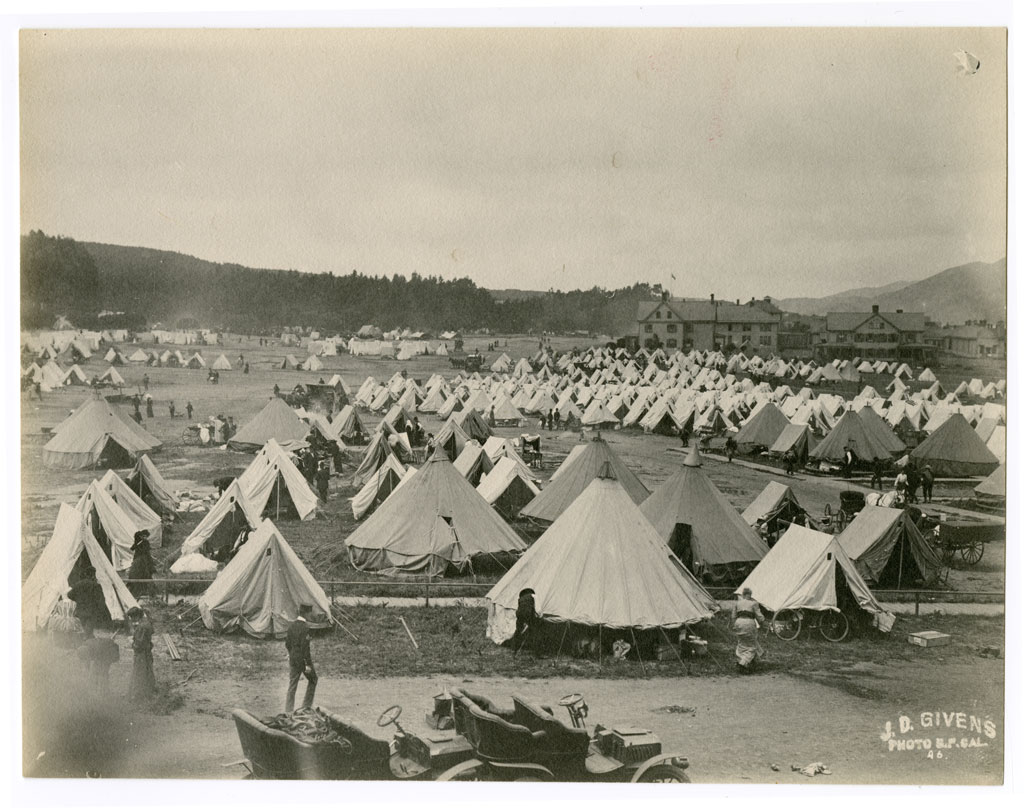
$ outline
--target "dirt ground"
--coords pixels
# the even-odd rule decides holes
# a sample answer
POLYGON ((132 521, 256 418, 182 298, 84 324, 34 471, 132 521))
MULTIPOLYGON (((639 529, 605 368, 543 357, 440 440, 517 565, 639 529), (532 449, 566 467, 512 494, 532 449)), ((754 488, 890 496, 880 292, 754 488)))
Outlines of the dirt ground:
MULTIPOLYGON (((402 705, 404 729, 428 738, 444 736, 427 728, 423 718, 444 686, 460 685, 506 703, 513 692, 549 705, 568 692, 583 692, 590 706, 590 725, 646 727, 658 734, 665 750, 687 756, 694 783, 993 784, 1001 780, 1003 747, 1002 705, 1003 663, 1000 659, 947 662, 939 649, 923 650, 919 659, 883 665, 855 662, 794 675, 769 667, 763 675, 634 679, 423 676, 380 678, 333 678, 321 667, 316 703, 382 738, 390 734, 373 726, 378 714, 392 704, 402 705), (929 740, 932 750, 893 751, 883 737, 889 721, 898 739, 929 740), (957 712, 968 726, 971 716, 994 721, 994 737, 955 727, 957 712), (939 730, 921 728, 921 713, 947 712, 955 728, 939 730), (949 737, 975 739, 986 746, 947 750, 937 757, 936 740, 949 737), (790 769, 821 761, 833 772, 810 779, 790 769), (905 716, 915 727, 900 736, 900 716, 905 716)), ((239 779, 246 771, 230 764, 243 758, 229 710, 240 706, 261 717, 280 711, 288 667, 283 655, 269 658, 260 678, 233 678, 226 669, 172 688, 180 707, 168 715, 132 711, 120 697, 105 701, 84 695, 85 685, 74 686, 74 667, 67 667, 66 692, 76 692, 73 705, 55 705, 52 699, 26 697, 26 710, 34 724, 26 730, 25 765, 29 776, 72 776, 239 779)), ((112 671, 112 693, 125 693, 131 662, 126 658, 112 671)), ((157 672, 162 681, 182 681, 187 669, 158 659, 157 672)), ((28 657, 51 660, 62 651, 34 648, 28 657)))
MULTIPOLYGON (((902 652, 887 662, 857 660, 844 652, 793 668, 777 665, 756 676, 715 675, 624 679, 597 677, 567 665, 528 679, 473 675, 472 688, 501 697, 518 690, 549 704, 570 690, 585 693, 595 721, 645 726, 660 734, 666 749, 690 756, 694 782, 990 783, 999 780, 1002 757, 1003 661, 978 657, 946 658, 939 648, 911 655, 902 652), (994 717, 998 730, 987 746, 948 750, 939 758, 924 751, 890 751, 881 737, 885 723, 910 715, 916 727, 927 710, 994 717), (809 779, 790 771, 790 764, 826 763, 834 774, 809 779)), ((242 769, 221 766, 242 757, 228 711, 240 705, 261 716, 277 712, 283 697, 286 660, 271 644, 260 648, 257 672, 241 670, 252 640, 211 636, 204 647, 222 646, 198 666, 157 657, 157 677, 173 685, 161 704, 166 714, 130 711, 120 703, 92 699, 63 655, 31 637, 24 643, 26 680, 37 684, 26 696, 25 770, 39 776, 171 777, 238 778, 242 769), (51 665, 60 675, 47 686, 28 674, 35 664, 51 665), (181 685, 195 666, 203 670, 181 685)), ((223 352, 235 363, 240 352, 250 364, 251 373, 222 372, 219 386, 205 383, 205 371, 132 366, 119 369, 133 389, 148 372, 156 414, 143 425, 165 444, 152 459, 175 487, 211 491, 213 478, 244 469, 252 455, 182 445, 185 419, 168 417, 167 402, 173 399, 179 414, 191 400, 195 422, 221 412, 243 425, 264 406, 276 382, 283 390, 340 372, 354 393, 368 374, 385 381, 398 369, 423 381, 436 371, 450 378, 454 374, 445 358, 422 357, 406 362, 344 356, 326 357, 319 373, 276 370, 276 365, 289 353, 303 358, 302 348, 261 347, 253 340, 231 336, 223 347, 202 349, 209 361, 223 352)), ((58 472, 41 467, 42 427, 56 425, 88 395, 79 387, 46 394, 42 403, 22 398, 23 576, 27 574, 51 531, 59 501, 74 503, 96 472, 58 472)), ((397 665, 384 675, 321 675, 318 703, 370 727, 377 713, 394 702, 405 706, 410 731, 425 732, 422 715, 441 686, 464 681, 454 673, 409 677, 409 669, 397 665)), ((278 528, 319 580, 372 581, 350 567, 342 541, 356 528, 347 499, 355 493, 347 474, 332 478, 330 499, 316 520, 280 522, 278 528)), ((651 490, 682 461, 679 440, 624 431, 605 433, 604 438, 651 490)), ((705 459, 705 470, 734 505, 741 510, 773 479, 784 479, 770 471, 705 459)), ((955 591, 1004 591, 1005 542, 987 544, 984 559, 974 567, 952 570, 948 584, 955 591)), ((800 475, 786 480, 812 516, 838 503, 840 489, 834 481, 800 475)), ((543 433, 546 480, 579 438, 578 433, 543 433)), ((202 514, 187 514, 177 522, 155 555, 166 567, 202 514)), ((515 359, 537 351, 537 338, 509 338, 498 345, 515 359)), ((937 499, 963 500, 975 481, 937 484, 937 499)), ((131 653, 113 670, 112 693, 125 693, 131 653)), ((95 359, 83 367, 89 376, 107 366, 95 359)), ((919 728, 905 737, 916 739, 941 735, 919 728)), ((496 430, 509 438, 538 427, 496 430)), ((441 421, 420 417, 427 431, 436 431, 441 421)), ((366 589, 339 587, 337 594, 366 594, 366 589)), ((475 338, 465 346, 486 348, 487 338, 475 338)), ((558 350, 574 345, 568 338, 553 341, 558 350)), ((361 414, 372 429, 379 417, 361 414)))

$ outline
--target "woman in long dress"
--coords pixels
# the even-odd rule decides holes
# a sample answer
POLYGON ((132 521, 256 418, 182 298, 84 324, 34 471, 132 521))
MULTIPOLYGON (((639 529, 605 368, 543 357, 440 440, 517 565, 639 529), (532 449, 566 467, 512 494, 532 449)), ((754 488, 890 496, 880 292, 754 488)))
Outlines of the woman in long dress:
POLYGON ((765 652, 759 641, 759 629, 765 618, 757 602, 753 600, 750 587, 745 587, 736 602, 734 608, 732 629, 737 638, 736 656, 739 668, 744 672, 750 672, 755 668, 758 661, 764 658, 765 652))

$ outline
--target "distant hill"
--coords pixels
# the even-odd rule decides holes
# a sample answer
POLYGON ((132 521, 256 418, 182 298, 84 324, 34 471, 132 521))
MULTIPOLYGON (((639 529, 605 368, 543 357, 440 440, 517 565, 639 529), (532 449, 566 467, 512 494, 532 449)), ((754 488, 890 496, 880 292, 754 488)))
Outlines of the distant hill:
POLYGON ((616 336, 635 333, 637 303, 657 295, 661 288, 639 283, 617 290, 527 291, 482 289, 467 277, 450 280, 413 274, 379 278, 354 271, 344 275, 255 268, 212 262, 173 251, 78 241, 34 231, 21 237, 22 328, 46 327, 60 315, 69 315, 77 327, 98 327, 100 309, 122 313, 102 321, 103 327, 140 327, 157 322, 170 326, 181 323, 267 334, 286 326, 302 325, 350 334, 366 323, 388 330, 401 327, 430 331, 487 329, 494 333, 586 332, 616 336))
POLYGON ((1006 258, 990 263, 977 262, 950 268, 917 282, 898 281, 885 286, 855 289, 821 298, 788 298, 774 301, 779 308, 794 313, 823 315, 830 312, 869 311, 875 303, 884 311, 904 310, 924 312, 928 318, 941 324, 960 324, 967 320, 986 319, 991 322, 1006 321, 1006 258))

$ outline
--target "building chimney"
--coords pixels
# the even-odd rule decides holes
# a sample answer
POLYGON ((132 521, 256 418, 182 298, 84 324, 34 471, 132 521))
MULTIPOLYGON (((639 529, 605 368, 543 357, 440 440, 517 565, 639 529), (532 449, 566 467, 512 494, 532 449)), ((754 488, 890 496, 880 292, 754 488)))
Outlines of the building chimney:
POLYGON ((739 306, 740 304, 740 300, 738 297, 736 300, 736 305, 739 306))
POLYGON ((879 311, 879 306, 878 304, 874 304, 873 306, 872 304, 872 313, 876 315, 879 311))
POLYGON ((897 314, 901 314, 905 311, 904 310, 899 308, 895 310, 897 314))
POLYGON ((664 290, 662 293, 662 301, 666 303, 669 299, 669 294, 668 290, 664 290))
POLYGON ((715 300, 715 296, 713 292, 712 294, 711 292, 710 297, 711 302, 714 302, 715 300))

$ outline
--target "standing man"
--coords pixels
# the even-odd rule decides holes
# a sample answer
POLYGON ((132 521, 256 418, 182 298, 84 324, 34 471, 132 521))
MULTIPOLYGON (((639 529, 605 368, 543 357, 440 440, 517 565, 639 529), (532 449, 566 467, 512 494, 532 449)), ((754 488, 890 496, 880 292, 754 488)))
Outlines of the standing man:
POLYGON ((871 487, 873 491, 876 487, 876 483, 879 491, 883 491, 883 480, 882 475, 883 467, 881 458, 876 458, 873 463, 873 472, 871 480, 871 487))
POLYGON ((154 418, 153 407, 153 398, 147 395, 146 400, 146 412, 147 418, 154 418))
POLYGON ((922 497, 924 502, 929 503, 932 501, 932 495, 934 479, 934 474, 930 464, 926 464, 922 470, 920 479, 922 488, 922 497))
POLYGON ((148 373, 145 373, 143 379, 144 392, 148 392, 149 388, 149 378, 148 373))
POLYGON ((294 711, 295 698, 299 680, 303 675, 308 680, 302 707, 308 709, 312 706, 318 679, 312 660, 307 619, 313 608, 308 604, 304 603, 299 606, 299 615, 288 630, 285 643, 289 658, 289 681, 286 699, 285 712, 290 713, 294 711))
POLYGON ((330 470, 327 461, 320 462, 316 472, 315 479, 320 498, 323 502, 327 501, 329 489, 330 470))
POLYGON ((917 490, 920 484, 920 474, 915 463, 909 462, 907 469, 907 503, 917 503, 917 490))
POLYGON ((173 400, 169 402, 168 406, 170 418, 174 419, 176 409, 173 400))
POLYGON ((193 414, 193 406, 190 401, 187 401, 186 408, 187 418, 191 421, 193 414))
POLYGON ((42 394, 41 383, 40 381, 35 381, 33 384, 33 390, 40 403, 43 399, 42 394))
POLYGON ((151 595, 152 579, 155 568, 155 563, 151 553, 151 546, 148 540, 150 533, 146 530, 141 530, 135 533, 132 549, 133 555, 128 575, 130 582, 128 587, 132 594, 137 599, 143 595, 151 595))
POLYGON ((133 702, 145 701, 152 697, 156 689, 152 650, 153 626, 142 607, 133 607, 127 614, 132 631, 133 668, 130 692, 130 697, 133 702))

